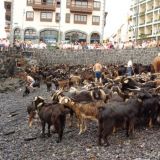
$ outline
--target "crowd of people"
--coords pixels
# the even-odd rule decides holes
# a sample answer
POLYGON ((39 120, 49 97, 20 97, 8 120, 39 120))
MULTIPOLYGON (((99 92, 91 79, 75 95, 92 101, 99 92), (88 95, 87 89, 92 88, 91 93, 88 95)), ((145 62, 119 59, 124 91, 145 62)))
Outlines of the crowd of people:
POLYGON ((0 39, 0 51, 8 51, 9 47, 10 47, 10 43, 8 39, 4 38, 2 39, 0 39))
POLYGON ((15 39, 12 45, 11 45, 9 40, 7 39, 0 39, 0 51, 8 51, 9 47, 14 47, 19 51, 24 51, 27 49, 33 48, 42 49, 46 49, 49 47, 55 47, 59 49, 68 49, 79 50, 83 50, 102 49, 107 49, 105 50, 114 49, 125 49, 144 48, 149 48, 160 47, 160 40, 158 41, 154 40, 143 40, 142 42, 134 41, 118 42, 114 42, 110 41, 103 43, 99 43, 96 41, 91 43, 83 42, 77 42, 71 43, 68 41, 64 41, 59 43, 49 44, 48 44, 43 41, 39 41, 39 43, 32 43, 32 41, 31 40, 27 40, 23 41, 15 39))

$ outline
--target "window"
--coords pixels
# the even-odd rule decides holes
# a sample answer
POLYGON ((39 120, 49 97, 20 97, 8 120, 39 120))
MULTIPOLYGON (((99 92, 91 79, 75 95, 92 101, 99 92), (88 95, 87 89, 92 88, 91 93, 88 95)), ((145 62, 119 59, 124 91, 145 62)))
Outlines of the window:
POLYGON ((11 16, 10 15, 6 15, 5 17, 6 21, 11 21, 11 16))
POLYGON ((40 34, 40 39, 44 41, 46 43, 51 43, 54 44, 52 43, 58 40, 58 31, 52 30, 43 30, 45 31, 41 31, 40 34))
POLYGON ((53 0, 41 0, 42 4, 53 4, 53 0))
POLYGON ((87 7, 88 3, 87 1, 76 0, 75 3, 75 4, 77 7, 82 6, 83 7, 87 7))
POLYGON ((66 8, 70 8, 70 0, 66 0, 66 8))
POLYGON ((29 6, 33 4, 33 0, 27 0, 27 5, 29 6))
POLYGON ((92 19, 92 24, 95 25, 99 25, 100 23, 100 16, 93 16, 92 19))
POLYGON ((74 23, 79 24, 87 24, 87 15, 74 15, 74 23))
POLYGON ((56 13, 55 21, 58 22, 60 21, 60 13, 56 13))
POLYGON ((33 29, 28 29, 26 30, 25 31, 25 35, 29 36, 30 35, 35 36, 36 35, 36 31, 33 29))
POLYGON ((66 20, 65 18, 66 23, 70 23, 70 14, 68 13, 66 13, 66 20))
POLYGON ((11 3, 7 2, 5 2, 5 9, 10 11, 11 9, 11 3))
POLYGON ((52 16, 53 16, 52 12, 41 12, 40 19, 42 21, 46 21, 51 22, 52 20, 52 16))
POLYGON ((26 20, 28 21, 32 21, 34 18, 34 12, 30 11, 27 11, 26 14, 26 20))
POLYGON ((61 0, 57 0, 56 7, 59 8, 60 8, 61 0))
POLYGON ((100 10, 101 5, 100 2, 96 1, 94 1, 94 5, 93 6, 94 10, 100 10))

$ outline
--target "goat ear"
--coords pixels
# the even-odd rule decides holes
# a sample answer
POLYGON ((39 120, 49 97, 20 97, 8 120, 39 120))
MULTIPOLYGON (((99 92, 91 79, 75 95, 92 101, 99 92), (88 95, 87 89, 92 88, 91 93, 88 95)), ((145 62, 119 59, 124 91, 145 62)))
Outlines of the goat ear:
POLYGON ((129 80, 127 79, 123 81, 125 82, 123 83, 127 84, 129 80))
POLYGON ((38 98, 37 95, 34 99, 35 102, 38 98))
POLYGON ((44 103, 39 103, 37 106, 37 108, 41 107, 43 104, 44 103))
POLYGON ((64 99, 65 103, 68 103, 69 100, 66 98, 64 99))
POLYGON ((42 100, 44 100, 44 98, 40 96, 37 97, 40 98, 42 100))
POLYGON ((138 102, 142 102, 142 99, 138 98, 138 102))

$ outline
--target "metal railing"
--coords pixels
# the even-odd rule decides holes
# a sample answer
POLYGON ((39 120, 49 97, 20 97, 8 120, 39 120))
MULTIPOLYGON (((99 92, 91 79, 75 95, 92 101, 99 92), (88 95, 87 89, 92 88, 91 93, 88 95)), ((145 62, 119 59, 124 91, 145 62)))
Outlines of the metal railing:
POLYGON ((83 5, 71 4, 70 9, 71 12, 79 12, 92 13, 93 9, 93 5, 83 5))
POLYGON ((35 10, 48 10, 55 11, 56 7, 56 4, 52 2, 45 2, 47 3, 43 2, 38 2, 34 1, 32 5, 32 8, 35 10))

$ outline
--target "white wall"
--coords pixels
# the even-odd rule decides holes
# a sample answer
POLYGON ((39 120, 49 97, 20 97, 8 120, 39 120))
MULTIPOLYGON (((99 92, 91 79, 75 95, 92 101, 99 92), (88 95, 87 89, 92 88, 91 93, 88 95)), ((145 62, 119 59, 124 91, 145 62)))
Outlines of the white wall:
POLYGON ((5 11, 4 4, 4 0, 0 0, 0 40, 2 38, 6 38, 5 25, 5 11))
MULTIPOLYGON (((102 32, 104 19, 102 19, 102 17, 104 10, 104 1, 106 0, 98 0, 96 1, 101 1, 101 7, 100 11, 93 11, 93 13, 91 14, 87 14, 87 25, 85 24, 74 24, 74 14, 70 13, 70 10, 67 8, 66 7, 66 0, 60 1, 62 2, 61 7, 61 20, 60 24, 55 22, 55 16, 56 12, 59 12, 60 14, 60 8, 56 8, 56 10, 57 11, 53 12, 53 18, 52 22, 40 22, 40 13, 39 11, 35 11, 33 10, 31 6, 27 6, 26 4, 26 0, 14 0, 13 7, 13 22, 12 29, 14 29, 16 27, 22 28, 23 29, 31 27, 36 29, 36 30, 38 34, 40 30, 47 28, 58 30, 60 29, 63 34, 68 31, 75 30, 81 31, 86 33, 86 34, 90 36, 91 33, 96 32, 97 32, 101 35, 102 32), (34 17, 34 21, 26 21, 26 14, 23 14, 27 11, 34 11, 34 17), (92 25, 92 15, 99 16, 100 16, 100 25, 92 25), (65 23, 65 17, 66 13, 69 13, 71 14, 70 21, 70 23, 65 23)), ((64 34, 62 37, 62 40, 64 40, 64 34)))

